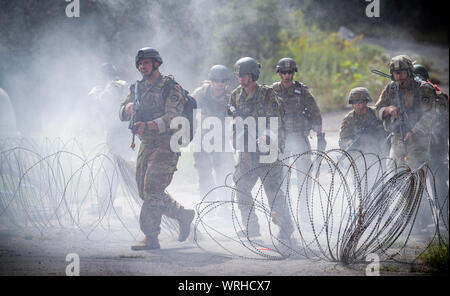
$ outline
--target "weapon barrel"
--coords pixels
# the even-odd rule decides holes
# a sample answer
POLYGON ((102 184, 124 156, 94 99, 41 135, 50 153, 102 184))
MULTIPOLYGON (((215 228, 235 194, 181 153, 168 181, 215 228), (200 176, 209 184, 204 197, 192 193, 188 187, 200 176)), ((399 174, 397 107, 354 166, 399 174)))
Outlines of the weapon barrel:
POLYGON ((375 69, 372 69, 371 72, 377 75, 387 78, 391 79, 393 78, 389 75, 385 73, 375 69))

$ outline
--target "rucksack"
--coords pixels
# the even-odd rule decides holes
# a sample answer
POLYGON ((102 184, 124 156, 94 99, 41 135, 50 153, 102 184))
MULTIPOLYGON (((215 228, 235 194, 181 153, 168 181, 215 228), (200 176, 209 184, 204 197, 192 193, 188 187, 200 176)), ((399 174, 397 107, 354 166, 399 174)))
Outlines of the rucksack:
MULTIPOLYGON (((167 98, 171 89, 173 89, 175 84, 177 84, 183 89, 186 100, 181 116, 185 117, 189 122, 190 132, 190 137, 189 142, 181 146, 187 146, 192 140, 194 136, 195 131, 194 128, 194 109, 197 109, 197 103, 195 99, 190 95, 188 91, 182 88, 174 79, 174 78, 169 76, 169 82, 166 83, 163 88, 162 95, 163 100, 166 101, 167 98)), ((181 140, 180 139, 179 144, 181 145, 181 140)))

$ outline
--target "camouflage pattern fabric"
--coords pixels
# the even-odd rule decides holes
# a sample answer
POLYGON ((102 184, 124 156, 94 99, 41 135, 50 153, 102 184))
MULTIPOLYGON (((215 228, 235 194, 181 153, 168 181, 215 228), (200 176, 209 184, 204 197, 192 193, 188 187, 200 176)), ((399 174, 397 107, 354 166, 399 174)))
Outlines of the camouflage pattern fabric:
MULTIPOLYGON (((140 137, 141 141, 137 159, 136 178, 140 197, 144 200, 140 215, 140 223, 141 229, 147 237, 157 237, 160 231, 161 216, 164 215, 176 219, 184 208, 169 195, 165 191, 172 179, 175 171, 180 154, 179 152, 173 152, 170 148, 170 138, 174 131, 170 129, 170 121, 175 117, 181 115, 185 101, 182 88, 177 84, 170 91, 166 100, 162 97, 163 88, 170 78, 166 76, 161 76, 158 80, 151 84, 146 80, 139 85, 141 107, 137 115, 137 121, 148 121, 152 120, 158 125, 158 130, 153 130, 145 129, 143 133, 140 137)), ((119 113, 121 120, 130 120, 125 115, 124 108, 127 103, 133 102, 134 96, 134 84, 130 88, 130 93, 127 98, 122 104, 119 113)))
MULTIPOLYGON (((433 107, 436 95, 432 86, 425 82, 411 80, 411 83, 406 87, 399 90, 408 119, 408 124, 410 129, 417 128, 418 132, 413 135, 411 142, 406 144, 408 153, 407 155, 408 161, 408 165, 413 169, 417 168, 421 165, 429 160, 429 152, 432 128, 435 118, 435 113, 433 107)), ((396 92, 397 90, 396 83, 390 82, 382 92, 376 105, 376 114, 378 119, 382 120, 386 129, 391 132, 391 117, 384 118, 383 113, 386 107, 393 105, 398 107, 396 100, 396 92)), ((390 157, 394 159, 398 165, 402 164, 403 146, 404 145, 398 129, 393 131, 393 135, 391 139, 390 157)), ((394 165, 392 162, 390 165, 394 165)))
POLYGON ((382 122, 376 116, 375 108, 371 107, 367 107, 367 111, 364 115, 359 115, 353 110, 346 115, 341 124, 339 135, 339 146, 341 149, 346 150, 352 145, 352 150, 360 150, 366 153, 374 153, 382 156, 386 156, 386 148, 384 144, 388 135, 384 130, 382 122))
MULTIPOLYGON (((293 231, 293 227, 290 218, 285 199, 285 195, 283 191, 279 190, 282 180, 282 166, 278 159, 273 164, 260 163, 259 157, 262 152, 250 152, 244 151, 239 153, 239 158, 233 175, 233 179, 236 184, 236 196, 241 213, 242 223, 250 232, 253 230, 259 230, 258 220, 255 211, 251 191, 259 178, 261 180, 271 208, 273 212, 273 218, 280 227, 280 234, 287 237, 291 235, 293 231), (241 178, 245 173, 245 177, 241 178)), ((284 115, 283 103, 276 95, 272 88, 262 85, 256 84, 256 90, 249 96, 241 86, 235 89, 231 95, 229 102, 236 110, 238 115, 244 118, 251 117, 255 118, 256 123, 258 117, 279 117, 279 129, 278 133, 279 147, 284 150, 285 136, 283 117, 284 115)))

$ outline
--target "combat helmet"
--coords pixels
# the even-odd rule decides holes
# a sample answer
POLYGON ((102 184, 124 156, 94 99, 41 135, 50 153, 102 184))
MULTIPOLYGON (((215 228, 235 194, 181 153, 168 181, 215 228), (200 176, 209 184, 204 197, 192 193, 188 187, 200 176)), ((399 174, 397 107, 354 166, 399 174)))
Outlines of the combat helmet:
POLYGON ((288 69, 293 70, 296 72, 298 71, 296 63, 293 59, 288 57, 283 57, 285 58, 280 59, 277 64, 276 66, 276 70, 277 74, 281 69, 288 69))
POLYGON ((109 63, 103 63, 100 68, 101 72, 104 77, 113 78, 115 78, 117 75, 117 70, 115 66, 109 63))
POLYGON ((353 104, 355 101, 364 100, 371 103, 372 99, 367 88, 361 87, 356 87, 351 90, 348 96, 348 102, 349 104, 353 104))
POLYGON ((427 70, 423 65, 419 64, 415 64, 413 68, 415 68, 414 69, 413 73, 418 76, 423 80, 425 80, 425 81, 429 79, 429 74, 427 70))
POLYGON ((241 77, 244 75, 248 74, 252 76, 253 81, 257 81, 259 77, 261 65, 254 59, 250 57, 243 57, 236 62, 234 66, 234 71, 237 76, 241 77))
POLYGON ((135 62, 136 68, 138 68, 138 64, 141 59, 150 58, 156 60, 160 65, 164 62, 163 61, 159 53, 156 49, 149 47, 143 47, 145 48, 141 48, 137 53, 135 58, 135 62))
POLYGON ((228 68, 226 66, 218 64, 211 67, 208 74, 208 79, 212 81, 215 80, 224 82, 230 79, 230 72, 228 68))
POLYGON ((392 58, 389 65, 391 76, 393 73, 393 71, 400 70, 407 70, 409 74, 410 78, 413 74, 413 63, 410 57, 406 55, 399 55, 392 58))

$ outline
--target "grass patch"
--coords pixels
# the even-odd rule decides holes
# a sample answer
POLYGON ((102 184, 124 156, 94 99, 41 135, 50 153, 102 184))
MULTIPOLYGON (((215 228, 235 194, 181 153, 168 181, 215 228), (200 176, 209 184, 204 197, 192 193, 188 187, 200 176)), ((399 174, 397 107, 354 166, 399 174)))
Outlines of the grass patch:
POLYGON ((401 271, 400 267, 396 266, 398 265, 390 264, 385 264, 387 265, 382 265, 380 268, 380 272, 399 272, 401 271))
POLYGON ((449 243, 448 238, 444 242, 438 243, 440 242, 433 242, 430 246, 424 253, 420 255, 419 259, 426 265, 432 268, 435 272, 439 272, 448 273, 449 257, 449 243))

